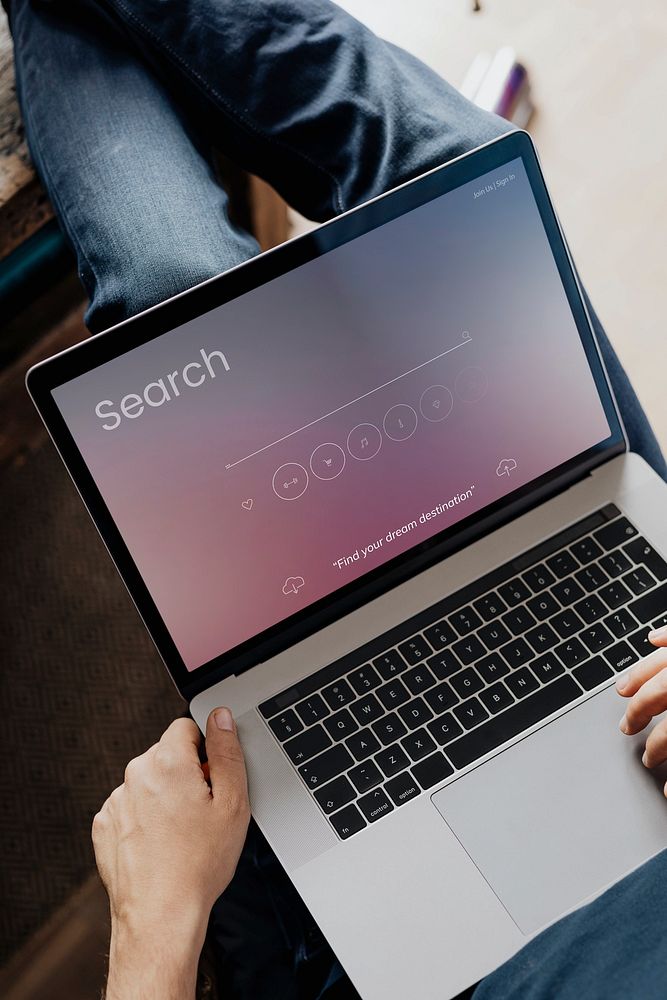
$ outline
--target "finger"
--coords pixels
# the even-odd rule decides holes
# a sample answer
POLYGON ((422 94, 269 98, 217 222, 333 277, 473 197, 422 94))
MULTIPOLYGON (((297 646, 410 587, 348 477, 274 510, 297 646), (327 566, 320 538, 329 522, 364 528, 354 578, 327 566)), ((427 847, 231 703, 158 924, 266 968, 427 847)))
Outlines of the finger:
POLYGON ((629 672, 618 678, 616 684, 617 691, 624 697, 631 697, 652 677, 667 666, 667 649, 656 649, 633 665, 629 672))
POLYGON ((655 767, 667 760, 667 720, 663 720, 657 724, 649 735, 642 761, 646 767, 651 768, 655 767))
POLYGON ((202 742, 202 736, 198 726, 192 719, 184 718, 175 719, 163 734, 156 749, 155 757, 162 767, 170 769, 194 765, 201 771, 199 752, 202 742))
POLYGON ((627 706, 625 714, 621 722, 620 728, 626 735, 633 735, 643 730, 653 717, 658 715, 667 709, 667 670, 663 669, 647 680, 631 699, 627 706))
POLYGON ((247 808, 248 799, 246 769, 243 753, 238 737, 236 726, 229 708, 215 709, 208 717, 206 732, 206 747, 213 800, 234 808, 247 808))
POLYGON ((667 647, 667 624, 658 628, 650 631, 648 637, 650 642, 656 646, 661 647, 667 647))

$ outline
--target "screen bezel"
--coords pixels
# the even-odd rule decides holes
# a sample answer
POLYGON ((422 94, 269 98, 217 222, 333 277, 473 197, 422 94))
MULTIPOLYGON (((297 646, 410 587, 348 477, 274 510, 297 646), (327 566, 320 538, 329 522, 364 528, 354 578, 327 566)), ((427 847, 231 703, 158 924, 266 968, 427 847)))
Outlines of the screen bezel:
POLYGON ((228 676, 253 667, 473 541, 576 481, 596 466, 627 449, 626 440, 572 263, 543 179, 532 141, 526 132, 514 131, 423 175, 315 229, 168 300, 33 367, 26 376, 27 388, 176 686, 186 699, 228 676), (192 671, 188 671, 52 396, 53 389, 191 320, 517 158, 522 159, 611 431, 609 438, 535 480, 441 532, 249 640, 192 671))

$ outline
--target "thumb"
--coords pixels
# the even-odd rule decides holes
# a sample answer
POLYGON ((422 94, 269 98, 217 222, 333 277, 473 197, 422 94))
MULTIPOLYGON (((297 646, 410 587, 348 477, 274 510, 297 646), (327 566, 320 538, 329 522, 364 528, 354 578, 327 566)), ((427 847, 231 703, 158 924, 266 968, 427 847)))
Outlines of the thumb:
POLYGON ((238 737, 237 728, 230 710, 226 706, 212 711, 208 718, 206 730, 206 748, 213 799, 229 805, 247 806, 248 796, 245 763, 242 749, 238 737))
POLYGON ((651 630, 648 635, 649 641, 654 645, 658 647, 663 647, 667 646, 667 626, 664 625, 656 629, 651 630))

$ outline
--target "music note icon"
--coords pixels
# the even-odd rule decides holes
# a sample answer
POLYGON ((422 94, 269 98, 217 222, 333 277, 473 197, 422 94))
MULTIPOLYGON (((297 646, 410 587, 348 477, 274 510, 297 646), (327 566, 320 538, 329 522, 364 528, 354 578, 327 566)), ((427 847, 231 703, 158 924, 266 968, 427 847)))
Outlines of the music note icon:
POLYGON ((369 445, 368 438, 364 436, 363 438, 362 436, 360 443, 362 451, 363 450, 367 449, 369 445))
POLYGON ((374 424, 365 422, 357 425, 349 432, 347 440, 347 448, 350 455, 358 461, 367 461, 373 458, 380 450, 382 443, 382 436, 378 427, 374 424))

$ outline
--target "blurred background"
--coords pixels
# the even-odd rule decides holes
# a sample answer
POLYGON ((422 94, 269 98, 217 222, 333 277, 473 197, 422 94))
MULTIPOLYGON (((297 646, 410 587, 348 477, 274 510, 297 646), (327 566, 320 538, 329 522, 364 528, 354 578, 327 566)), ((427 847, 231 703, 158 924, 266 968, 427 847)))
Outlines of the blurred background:
MULTIPOLYGON (((0 995, 9 1000, 98 998, 104 979, 107 926, 106 898, 95 874, 89 832, 91 817, 122 776, 126 761, 150 745, 183 706, 166 675, 58 459, 35 418, 22 384, 27 366, 84 337, 83 298, 72 261, 28 158, 13 87, 11 44, 4 15, 0 14, 0 580, 0 636, 2 641, 0 823, 0 995)), ((667 156, 667 134, 663 104, 667 88, 667 6, 663 0, 481 0, 481 10, 466 0, 346 0, 342 5, 381 35, 404 46, 482 102, 504 101, 506 114, 528 119, 555 203, 587 290, 666 450, 667 412, 663 374, 667 296, 664 261, 667 202, 663 177, 667 156), (528 75, 516 74, 516 60, 528 75)), ((267 247, 310 225, 290 212, 265 185, 222 164, 238 214, 267 247)))

